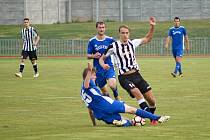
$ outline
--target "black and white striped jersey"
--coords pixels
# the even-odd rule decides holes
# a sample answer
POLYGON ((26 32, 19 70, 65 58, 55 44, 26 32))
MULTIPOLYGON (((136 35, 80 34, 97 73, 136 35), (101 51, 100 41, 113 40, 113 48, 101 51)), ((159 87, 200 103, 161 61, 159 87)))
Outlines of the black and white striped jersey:
POLYGON ((128 40, 128 44, 122 44, 119 40, 115 42, 112 43, 108 48, 104 54, 107 56, 105 57, 111 56, 109 55, 114 55, 115 60, 118 68, 119 70, 119 75, 123 74, 123 73, 127 72, 132 69, 140 70, 136 60, 135 53, 135 48, 143 43, 142 39, 135 39, 133 40, 128 40))
POLYGON ((30 28, 23 28, 21 31, 21 37, 23 40, 23 46, 22 50, 27 51, 32 51, 36 50, 36 46, 33 46, 33 42, 36 36, 37 38, 38 34, 36 30, 32 27, 28 27, 30 28))

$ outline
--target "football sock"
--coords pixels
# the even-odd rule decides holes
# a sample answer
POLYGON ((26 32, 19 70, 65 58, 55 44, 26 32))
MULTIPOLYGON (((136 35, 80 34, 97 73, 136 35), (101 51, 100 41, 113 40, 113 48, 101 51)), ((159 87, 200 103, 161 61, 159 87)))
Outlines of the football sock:
POLYGON ((112 89, 114 97, 118 97, 118 92, 117 87, 114 89, 112 89))
POLYGON ((181 75, 182 72, 181 63, 179 63, 180 67, 179 68, 179 72, 181 75))
POLYGON ((122 125, 125 127, 132 126, 132 122, 131 121, 126 119, 126 120, 123 121, 127 121, 122 125))
POLYGON ((150 107, 150 110, 153 115, 156 109, 156 107, 150 107))
POLYGON ((20 71, 22 74, 24 67, 24 63, 21 63, 19 67, 20 67, 19 69, 19 73, 20 71))
POLYGON ((148 118, 152 120, 157 120, 161 117, 156 115, 155 115, 149 112, 139 109, 138 108, 135 114, 136 114, 136 115, 141 117, 144 118, 148 118))
POLYGON ((180 63, 178 62, 176 62, 176 64, 174 72, 176 75, 177 73, 180 68, 180 63))
POLYGON ((145 99, 142 99, 138 101, 139 105, 142 110, 146 110, 147 112, 151 112, 149 107, 147 103, 146 104, 145 99))
POLYGON ((37 64, 33 64, 33 68, 35 73, 39 72, 38 71, 37 66, 38 68, 37 64))

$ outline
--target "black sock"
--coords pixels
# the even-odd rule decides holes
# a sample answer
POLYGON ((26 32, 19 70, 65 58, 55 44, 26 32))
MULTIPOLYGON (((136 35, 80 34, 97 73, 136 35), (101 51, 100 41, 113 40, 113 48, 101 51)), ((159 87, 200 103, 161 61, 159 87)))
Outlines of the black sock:
POLYGON ((24 68, 24 64, 20 64, 19 72, 21 72, 22 73, 24 68))
POLYGON ((142 110, 148 111, 146 112, 151 112, 149 107, 147 103, 145 102, 143 102, 140 104, 139 105, 142 110))
POLYGON ((34 72, 37 73, 38 72, 37 65, 36 63, 35 65, 33 65, 34 72))
POLYGON ((150 107, 150 110, 153 115, 156 109, 156 107, 150 107))

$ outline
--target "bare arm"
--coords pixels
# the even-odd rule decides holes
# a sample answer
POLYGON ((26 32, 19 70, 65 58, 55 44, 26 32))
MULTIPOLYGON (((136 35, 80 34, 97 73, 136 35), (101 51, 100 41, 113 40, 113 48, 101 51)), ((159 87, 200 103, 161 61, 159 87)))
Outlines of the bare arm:
POLYGON ((94 59, 95 58, 99 59, 101 56, 102 55, 98 52, 94 54, 87 54, 87 58, 90 59, 94 59))
POLYGON ((38 45, 40 39, 39 35, 35 37, 35 40, 33 45, 36 46, 38 45))
POLYGON ((170 36, 169 35, 166 39, 165 44, 165 46, 163 47, 168 48, 170 41, 170 36))
POLYGON ((87 75, 84 81, 84 86, 85 88, 89 88, 89 85, 91 77, 92 70, 92 66, 89 62, 88 64, 88 70, 87 75))
POLYGON ((185 38, 186 50, 188 51, 190 49, 189 40, 188 36, 186 34, 185 38))
POLYGON ((96 126, 96 123, 95 118, 93 114, 93 111, 92 110, 88 108, 88 112, 92 122, 93 126, 96 126))
POLYGON ((106 70, 110 68, 110 66, 109 65, 104 63, 105 59, 106 59, 106 55, 103 54, 100 58, 99 60, 99 64, 106 70))
POLYGON ((150 17, 150 30, 149 31, 144 38, 141 38, 143 42, 143 44, 145 44, 151 41, 151 40, 153 36, 154 30, 154 26, 156 25, 155 18, 154 17, 150 17))

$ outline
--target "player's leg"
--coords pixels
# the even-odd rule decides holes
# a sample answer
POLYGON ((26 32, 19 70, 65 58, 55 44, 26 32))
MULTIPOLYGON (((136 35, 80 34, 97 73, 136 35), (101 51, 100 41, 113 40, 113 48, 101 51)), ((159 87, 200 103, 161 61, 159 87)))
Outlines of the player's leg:
POLYGON ((140 73, 138 73, 135 75, 136 79, 134 82, 136 83, 134 83, 136 86, 140 91, 144 97, 144 98, 147 102, 149 106, 150 110, 150 112, 154 114, 154 113, 156 109, 156 101, 154 95, 153 95, 151 86, 147 83, 148 82, 144 80, 140 73))
POLYGON ((183 77, 182 66, 181 65, 183 54, 183 49, 177 51, 176 62, 177 63, 179 67, 178 66, 179 70, 178 68, 179 76, 182 77, 183 77))
POLYGON ((129 93, 132 98, 134 98, 135 97, 141 109, 145 110, 149 112, 150 112, 150 109, 143 96, 140 91, 131 80, 135 80, 136 76, 135 74, 131 75, 128 76, 127 74, 127 76, 119 75, 118 80, 119 78, 119 82, 122 87, 123 88, 129 93))
POLYGON ((24 65, 26 58, 27 60, 28 54, 28 53, 22 50, 21 54, 21 58, 19 68, 19 72, 15 73, 15 74, 16 77, 20 77, 21 79, 22 76, 25 64, 24 65))
POLYGON ((115 74, 114 67, 110 67, 110 69, 106 70, 106 72, 105 76, 107 80, 108 84, 111 89, 116 100, 120 100, 120 98, 118 92, 116 80, 116 75, 115 74))
POLYGON ((149 118, 147 119, 158 121, 160 123, 161 123, 165 122, 169 120, 170 116, 162 116, 156 115, 146 111, 139 109, 137 109, 133 107, 129 106, 125 104, 124 103, 125 109, 125 113, 127 113, 134 114, 143 118, 149 118))
POLYGON ((30 59, 33 66, 34 72, 34 78, 37 78, 39 75, 38 71, 37 58, 36 51, 32 51, 31 53, 30 51, 29 58, 30 59))

